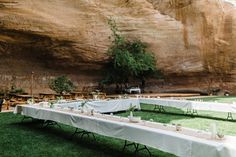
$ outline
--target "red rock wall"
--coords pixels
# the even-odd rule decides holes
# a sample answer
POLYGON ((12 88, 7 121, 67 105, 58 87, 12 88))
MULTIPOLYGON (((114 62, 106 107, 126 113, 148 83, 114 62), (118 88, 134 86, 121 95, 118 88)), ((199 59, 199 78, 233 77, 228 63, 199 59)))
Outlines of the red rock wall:
POLYGON ((46 89, 48 80, 52 76, 63 74, 69 74, 79 84, 82 82, 86 84, 95 83, 103 77, 100 70, 108 59, 106 52, 111 42, 108 38, 111 34, 107 20, 110 16, 116 20, 118 27, 123 35, 131 39, 139 39, 145 42, 149 45, 149 50, 153 52, 157 59, 157 66, 165 73, 167 88, 174 88, 203 89, 208 88, 210 80, 214 79, 212 86, 219 87, 225 89, 230 88, 233 92, 235 88, 235 57, 236 53, 235 43, 235 6, 222 0, 111 0, 93 0, 89 1, 81 0, 17 0, 13 2, 8 0, 0 0, 0 56, 2 59, 0 66, 1 78, 0 76, 1 85, 7 88, 11 85, 13 80, 23 88, 28 88, 28 75, 33 71, 38 75, 36 81, 38 85, 35 89, 39 90, 46 89))

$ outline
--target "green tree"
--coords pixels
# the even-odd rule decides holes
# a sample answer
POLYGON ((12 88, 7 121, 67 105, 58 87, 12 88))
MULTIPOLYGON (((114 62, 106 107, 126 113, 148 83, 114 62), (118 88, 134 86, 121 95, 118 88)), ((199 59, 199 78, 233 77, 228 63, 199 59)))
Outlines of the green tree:
POLYGON ((115 21, 111 19, 109 19, 108 23, 110 26, 112 33, 111 39, 112 38, 113 38, 111 47, 108 49, 108 53, 111 58, 111 60, 108 64, 109 69, 107 77, 104 81, 104 83, 116 83, 118 86, 123 84, 124 85, 129 82, 129 79, 137 80, 137 79, 141 81, 143 87, 145 86, 145 82, 146 78, 151 76, 151 75, 155 73, 156 69, 156 61, 154 55, 146 50, 147 47, 148 46, 139 40, 126 40, 123 36, 118 33, 119 32, 116 25, 115 21))
POLYGON ((63 75, 64 76, 60 76, 52 80, 51 81, 49 85, 50 88, 56 92, 60 94, 62 94, 71 92, 74 88, 73 82, 65 76, 63 75))

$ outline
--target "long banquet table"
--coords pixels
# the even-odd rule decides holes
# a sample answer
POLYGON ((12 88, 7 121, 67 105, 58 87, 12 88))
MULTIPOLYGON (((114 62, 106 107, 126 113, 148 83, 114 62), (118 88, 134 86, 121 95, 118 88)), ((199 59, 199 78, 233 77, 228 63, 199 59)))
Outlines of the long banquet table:
POLYGON ((68 101, 62 102, 64 101, 60 102, 59 102, 55 104, 54 105, 61 108, 71 108, 78 109, 81 105, 83 101, 84 100, 80 100, 76 101, 70 101, 66 102, 68 101))
MULTIPOLYGON (((84 110, 90 110, 94 109, 97 112, 104 113, 108 113, 115 112, 124 111, 128 110, 131 106, 135 106, 137 110, 138 109, 141 109, 139 101, 139 99, 132 98, 130 99, 121 99, 103 100, 92 100, 86 101, 84 106, 84 110)), ((56 104, 54 105, 61 107, 72 107, 76 109, 78 109, 81 105, 83 101, 81 100, 79 101, 75 101, 67 102, 56 104)))
POLYGON ((90 101, 85 104, 85 109, 89 110, 93 109, 98 112, 103 113, 115 112, 124 111, 128 110, 131 106, 133 106, 137 107, 135 108, 140 110, 141 109, 139 101, 139 99, 132 98, 130 99, 122 99, 104 100, 90 101))
MULTIPOLYGON (((85 108, 89 110, 93 109, 98 112, 103 113, 115 112, 128 110, 131 106, 129 105, 136 106, 137 109, 141 109, 140 104, 145 104, 158 105, 166 107, 172 107, 184 110, 184 109, 195 110, 215 111, 217 112, 236 113, 236 104, 219 103, 215 102, 202 102, 198 101, 182 100, 171 99, 155 98, 131 98, 127 99, 122 99, 102 100, 91 100, 86 102, 84 106, 85 108)), ((66 102, 58 104, 56 105, 58 106, 71 107, 77 108, 76 109, 80 107, 82 100, 78 101, 66 102)))
POLYGON ((171 99, 155 98, 141 98, 139 99, 140 103, 148 104, 165 106, 178 108, 181 109, 201 110, 210 111, 225 112, 236 113, 236 104, 219 103, 215 102, 202 102, 198 101, 180 100, 171 99))
POLYGON ((168 127, 158 123, 143 121, 139 123, 130 123, 127 119, 122 117, 99 114, 92 115, 81 113, 77 110, 71 111, 67 109, 58 109, 47 108, 35 105, 20 105, 15 108, 14 113, 22 114, 22 115, 31 117, 36 119, 49 120, 68 125, 85 130, 91 132, 110 137, 126 140, 137 143, 149 146, 170 153, 174 154, 180 157, 235 157, 236 151, 236 137, 227 136, 224 140, 211 140, 207 133, 199 132, 195 130, 188 129, 184 129, 180 132, 175 131, 170 125, 168 127))

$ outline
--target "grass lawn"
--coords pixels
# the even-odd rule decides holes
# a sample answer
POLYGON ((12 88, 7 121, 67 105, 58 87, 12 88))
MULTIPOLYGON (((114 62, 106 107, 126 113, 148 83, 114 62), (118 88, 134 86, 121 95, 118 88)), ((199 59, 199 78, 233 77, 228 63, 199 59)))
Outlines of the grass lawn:
MULTIPOLYGON (((124 143, 124 141, 97 135, 96 136, 97 141, 93 141, 93 138, 88 138, 80 139, 76 137, 74 139, 70 139, 70 135, 74 132, 74 128, 67 126, 61 124, 62 128, 53 127, 42 129, 40 124, 27 120, 23 123, 21 123, 22 116, 9 113, 0 113, 0 157, 62 157, 66 156, 71 157, 125 157, 131 156, 134 149, 130 148, 123 152, 121 151, 124 143)), ((154 107, 150 105, 141 105, 146 111, 138 111, 133 114, 140 116, 144 119, 148 120, 152 119, 155 121, 165 123, 179 123, 186 127, 195 128, 206 130, 212 122, 216 122, 220 128, 222 128, 226 134, 232 135, 236 135, 236 122, 232 122, 210 119, 200 117, 196 118, 183 115, 165 114, 150 111, 154 107)), ((158 149, 150 149, 153 156, 164 157, 173 157, 175 156, 156 150, 158 149)), ((145 157, 149 155, 145 152, 141 152, 139 155, 141 157, 145 157)), ((126 116, 130 113, 120 113, 119 115, 126 116)), ((180 113, 184 111, 177 110, 175 111, 180 113)))

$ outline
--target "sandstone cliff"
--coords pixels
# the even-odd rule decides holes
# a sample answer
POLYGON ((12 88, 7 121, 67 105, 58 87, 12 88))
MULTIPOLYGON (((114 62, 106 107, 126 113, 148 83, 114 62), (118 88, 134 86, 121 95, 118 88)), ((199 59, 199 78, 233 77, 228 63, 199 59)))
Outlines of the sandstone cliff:
POLYGON ((203 89, 212 86, 232 90, 236 89, 235 73, 236 39, 236 12, 234 4, 235 0, 39 0, 0 0, 0 54, 1 58, 0 67, 1 77, 0 79, 2 88, 7 88, 13 84, 25 88, 29 88, 29 76, 31 71, 35 71, 36 75, 36 80, 35 88, 39 89, 42 87, 46 89, 48 80, 53 76, 61 74, 68 74, 81 86, 85 83, 95 84, 97 80, 101 79, 101 70, 104 64, 108 59, 106 51, 110 44, 109 37, 111 33, 107 21, 108 17, 112 17, 116 20, 118 27, 124 36, 131 39, 139 39, 147 43, 150 49, 155 55, 157 59, 157 66, 165 73, 166 81, 170 83, 168 88, 184 88, 203 89))

